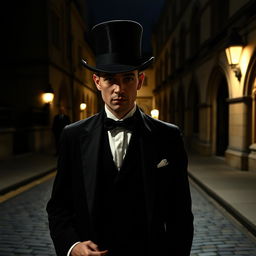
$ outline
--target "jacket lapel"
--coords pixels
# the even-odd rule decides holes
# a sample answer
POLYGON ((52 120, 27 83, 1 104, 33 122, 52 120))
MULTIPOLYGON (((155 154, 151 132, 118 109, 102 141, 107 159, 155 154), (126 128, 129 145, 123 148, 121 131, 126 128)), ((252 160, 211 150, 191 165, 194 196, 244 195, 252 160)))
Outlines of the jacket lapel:
POLYGON ((146 205, 148 223, 149 235, 152 228, 153 215, 155 203, 156 193, 155 180, 155 171, 154 173, 155 160, 157 153, 152 129, 145 118, 145 115, 142 113, 140 113, 141 117, 141 121, 140 142, 141 162, 141 166, 144 183, 144 189, 145 193, 146 205))
POLYGON ((97 179, 100 159, 99 158, 101 142, 103 125, 103 112, 101 112, 91 120, 91 121, 85 128, 84 126, 85 131, 81 137, 81 154, 83 170, 86 195, 88 206, 89 213, 91 217, 95 216, 94 211, 95 211, 96 203, 95 204, 96 199, 97 179))

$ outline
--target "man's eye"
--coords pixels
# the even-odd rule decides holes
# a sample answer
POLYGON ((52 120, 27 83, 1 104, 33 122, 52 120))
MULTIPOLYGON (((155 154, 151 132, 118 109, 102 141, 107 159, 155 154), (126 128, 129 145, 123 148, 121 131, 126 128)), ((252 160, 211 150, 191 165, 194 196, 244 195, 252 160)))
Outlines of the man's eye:
POLYGON ((114 78, 110 77, 108 77, 104 79, 106 80, 104 81, 113 82, 114 82, 114 78))
POLYGON ((125 82, 129 82, 134 80, 134 77, 127 77, 123 80, 125 80, 125 82))

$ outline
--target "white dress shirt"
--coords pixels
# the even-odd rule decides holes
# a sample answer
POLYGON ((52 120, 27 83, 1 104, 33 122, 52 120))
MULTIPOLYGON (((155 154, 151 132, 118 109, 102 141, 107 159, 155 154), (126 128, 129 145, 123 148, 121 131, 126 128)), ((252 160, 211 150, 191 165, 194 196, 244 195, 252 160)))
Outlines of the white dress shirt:
MULTIPOLYGON (((118 127, 114 129, 109 131, 108 130, 108 135, 110 147, 113 158, 114 163, 115 163, 118 170, 120 170, 121 167, 128 148, 129 143, 131 138, 132 132, 122 127, 118 127)), ((136 109, 136 105, 134 106, 132 110, 121 119, 119 119, 108 109, 106 105, 105 106, 105 110, 107 117, 116 121, 121 121, 132 116, 135 113, 136 109)))
MULTIPOLYGON (((132 132, 121 127, 118 127, 114 129, 109 131, 108 132, 109 143, 113 159, 113 160, 116 165, 119 171, 121 167, 129 145, 132 133, 132 132)), ((119 119, 109 110, 105 104, 105 110, 107 117, 116 121, 121 121, 132 116, 135 113, 136 109, 136 103, 135 105, 131 111, 125 115, 126 116, 121 119, 119 119)), ((75 242, 70 248, 66 256, 70 256, 71 251, 79 242, 75 242)))

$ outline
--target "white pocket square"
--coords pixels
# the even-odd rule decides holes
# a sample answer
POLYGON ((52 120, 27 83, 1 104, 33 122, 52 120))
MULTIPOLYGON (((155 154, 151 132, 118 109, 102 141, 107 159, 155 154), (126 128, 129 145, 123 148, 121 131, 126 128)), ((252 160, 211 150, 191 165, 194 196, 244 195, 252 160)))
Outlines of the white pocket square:
POLYGON ((157 168, 159 168, 169 165, 169 163, 167 159, 163 159, 157 164, 157 168))

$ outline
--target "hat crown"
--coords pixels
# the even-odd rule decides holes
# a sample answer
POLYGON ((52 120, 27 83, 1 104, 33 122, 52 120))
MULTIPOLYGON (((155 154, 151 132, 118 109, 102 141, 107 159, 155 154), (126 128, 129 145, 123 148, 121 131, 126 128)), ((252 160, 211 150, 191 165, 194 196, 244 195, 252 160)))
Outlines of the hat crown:
POLYGON ((92 31, 94 51, 96 56, 96 63, 97 61, 97 57, 101 59, 102 55, 115 56, 115 58, 120 58, 130 61, 136 61, 141 58, 141 50, 142 34, 143 30, 142 26, 138 23, 133 21, 127 20, 115 20, 101 23, 93 27, 92 31))
POLYGON ((143 70, 149 66, 152 62, 154 58, 142 56, 142 37, 143 29, 141 25, 137 22, 129 20, 112 20, 110 21, 104 22, 96 25, 92 28, 91 35, 93 42, 92 46, 95 54, 96 63, 95 67, 89 65, 86 61, 82 59, 82 64, 87 68, 94 72, 115 73, 128 72, 134 70, 143 70))

